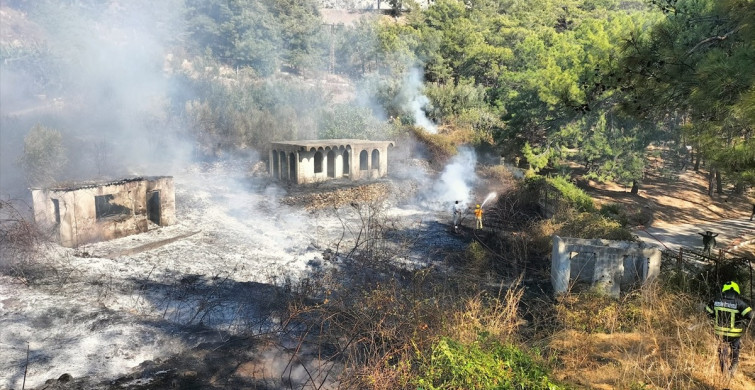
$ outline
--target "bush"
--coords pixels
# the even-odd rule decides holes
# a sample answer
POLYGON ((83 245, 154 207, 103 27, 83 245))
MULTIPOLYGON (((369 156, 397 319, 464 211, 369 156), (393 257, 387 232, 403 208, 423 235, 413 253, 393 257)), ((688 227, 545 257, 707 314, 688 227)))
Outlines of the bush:
POLYGON ((601 205, 600 214, 604 217, 613 220, 617 222, 623 226, 627 225, 628 221, 628 217, 621 204, 613 203, 601 205))
POLYGON ((584 212, 582 213, 567 213, 559 218, 561 221, 561 227, 557 229, 557 234, 561 236, 588 239, 601 239, 625 241, 635 241, 636 238, 632 232, 617 221, 602 216, 602 215, 584 212))
POLYGON ((558 191, 565 200, 579 211, 594 211, 595 207, 592 198, 582 190, 572 183, 565 176, 557 176, 555 177, 547 178, 547 183, 558 191))
MULTIPOLYGON (((545 191, 554 192, 559 194, 555 197, 560 198, 560 202, 567 206, 574 208, 580 211, 590 212, 595 211, 595 207, 592 198, 566 178, 565 176, 547 177, 536 175, 529 175, 525 180, 524 186, 528 192, 539 197, 541 193, 545 191)), ((559 206, 557 209, 563 208, 559 206)))
POLYGON ((430 355, 423 358, 419 374, 414 380, 417 389, 508 389, 512 388, 535 389, 558 389, 564 388, 548 379, 548 372, 542 363, 538 362, 539 356, 527 352, 511 344, 502 344, 495 340, 491 340, 483 332, 475 342, 467 344, 457 342, 448 338, 443 338, 433 345, 430 355))
POLYGON ((21 158, 20 163, 26 175, 29 184, 33 186, 42 186, 51 184, 56 180, 58 175, 62 172, 67 162, 66 150, 63 145, 61 132, 55 129, 50 128, 37 124, 30 131, 24 139, 24 153, 21 158))
POLYGON ((452 156, 456 154, 456 145, 450 137, 442 134, 432 134, 428 133, 423 129, 419 127, 411 127, 410 132, 416 139, 426 147, 429 155, 428 159, 430 163, 439 168, 443 166, 452 156))

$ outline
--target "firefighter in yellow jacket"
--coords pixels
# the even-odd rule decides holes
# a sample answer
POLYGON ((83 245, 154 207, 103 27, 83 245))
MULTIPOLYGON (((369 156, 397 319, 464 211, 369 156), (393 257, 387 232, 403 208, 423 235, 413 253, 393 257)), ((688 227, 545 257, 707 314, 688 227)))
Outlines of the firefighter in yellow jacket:
POLYGON ((482 219, 483 211, 480 205, 478 203, 475 208, 474 212, 476 220, 476 229, 483 229, 482 219))
MULTIPOLYGON (((741 343, 741 338, 748 323, 753 317, 752 308, 744 301, 739 296, 740 292, 739 285, 732 281, 725 284, 722 289, 722 294, 706 306, 706 310, 710 317, 714 318, 714 332, 717 337, 720 337, 722 342, 728 343, 730 352, 731 363, 728 374, 733 375, 737 368, 741 343)), ((719 346, 719 360, 720 368, 722 372, 726 369, 725 364, 727 356, 724 355, 725 352, 719 346)))

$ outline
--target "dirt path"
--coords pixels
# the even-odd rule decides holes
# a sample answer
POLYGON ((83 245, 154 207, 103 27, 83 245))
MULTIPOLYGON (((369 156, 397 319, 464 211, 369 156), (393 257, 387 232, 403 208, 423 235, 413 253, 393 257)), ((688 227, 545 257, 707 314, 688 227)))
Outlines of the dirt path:
POLYGON ((650 245, 659 246, 663 249, 677 250, 681 247, 692 248, 702 248, 702 236, 698 233, 703 233, 707 231, 717 234, 715 249, 733 250, 745 242, 755 240, 755 221, 751 221, 747 218, 737 218, 735 219, 726 219, 713 222, 680 224, 655 227, 643 227, 635 230, 640 239, 650 245))

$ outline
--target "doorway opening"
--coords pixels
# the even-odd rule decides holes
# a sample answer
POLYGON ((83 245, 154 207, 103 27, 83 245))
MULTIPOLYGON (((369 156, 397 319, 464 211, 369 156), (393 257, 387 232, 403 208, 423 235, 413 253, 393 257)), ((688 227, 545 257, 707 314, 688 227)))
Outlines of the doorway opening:
POLYGON ((147 209, 148 219, 159 226, 161 221, 160 192, 158 191, 154 191, 149 193, 148 194, 147 205, 147 209))

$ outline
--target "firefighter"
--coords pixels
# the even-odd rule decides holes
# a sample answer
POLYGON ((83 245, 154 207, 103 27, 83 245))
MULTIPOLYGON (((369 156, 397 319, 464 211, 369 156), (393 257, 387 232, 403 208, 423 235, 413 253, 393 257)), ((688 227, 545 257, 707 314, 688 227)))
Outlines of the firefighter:
POLYGON ((458 226, 461 221, 462 217, 462 207, 458 200, 454 203, 453 210, 453 218, 454 228, 455 232, 458 231, 458 226))
POLYGON ((476 229, 483 229, 482 219, 483 211, 480 205, 478 204, 477 204, 474 212, 476 220, 476 229))
POLYGON ((725 363, 727 358, 723 343, 727 343, 729 348, 728 355, 729 355, 731 364, 728 371, 729 376, 733 376, 738 364, 741 339, 746 326, 753 317, 753 313, 749 304, 742 300, 739 295, 740 291, 739 285, 735 282, 731 281, 723 285, 721 295, 706 306, 706 310, 710 317, 714 319, 714 332, 716 336, 720 338, 719 353, 719 362, 721 371, 724 372, 726 368, 725 363))

